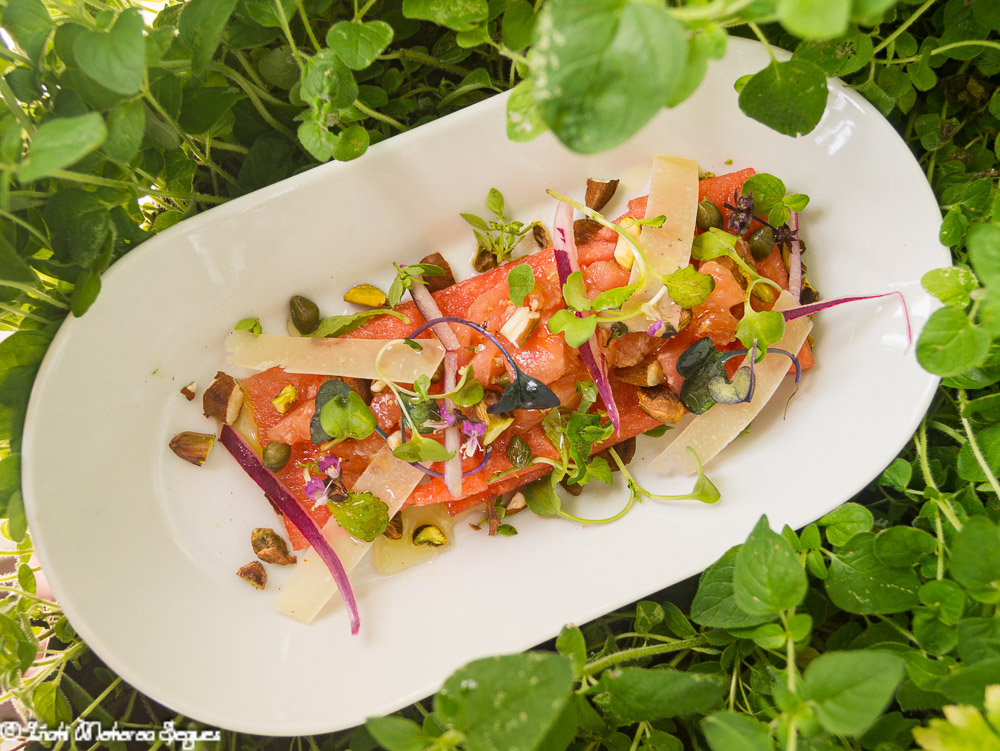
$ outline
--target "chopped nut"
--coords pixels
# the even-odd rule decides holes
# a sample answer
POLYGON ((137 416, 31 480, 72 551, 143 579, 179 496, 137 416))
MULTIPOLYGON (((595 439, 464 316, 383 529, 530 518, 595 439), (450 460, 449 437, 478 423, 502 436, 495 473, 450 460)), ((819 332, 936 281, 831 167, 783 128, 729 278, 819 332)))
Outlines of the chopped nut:
POLYGON ((385 389, 387 385, 384 381, 380 380, 373 380, 370 385, 370 391, 374 394, 379 393, 385 389))
POLYGON ((474 257, 473 262, 473 268, 478 273, 483 273, 497 267, 498 265, 497 260, 493 253, 487 248, 480 248, 474 257))
POLYGON ((389 522, 383 533, 386 537, 392 540, 398 540, 402 538, 403 532, 403 520, 400 512, 397 512, 389 522))
POLYGON ((597 234, 602 229, 602 225, 596 221, 588 218, 576 220, 573 225, 575 242, 578 244, 585 244, 594 239, 597 234))
POLYGON ((188 401, 191 401, 195 398, 197 386, 196 381, 193 381, 180 389, 180 393, 185 396, 188 401))
POLYGON ((684 414, 685 410, 678 396, 668 387, 662 384, 657 386, 648 388, 640 387, 638 391, 638 405, 648 415, 666 424, 676 424, 684 414))
POLYGON ((215 378, 203 395, 203 409, 205 417, 213 417, 228 425, 232 425, 238 417, 244 400, 244 392, 235 379, 223 372, 218 372, 215 378))
POLYGON ((412 540, 415 545, 427 545, 435 547, 439 547, 447 544, 447 538, 440 528, 435 525, 428 524, 424 524, 415 529, 412 536, 412 540))
POLYGON ((215 438, 214 434, 208 434, 185 431, 174 436, 169 443, 170 449, 179 457, 197 466, 203 465, 209 454, 214 444, 215 438))
POLYGON ((259 561, 254 561, 243 566, 238 570, 237 575, 258 589, 263 590, 266 586, 267 580, 267 576, 263 566, 259 561))
POLYGON ((255 528, 251 534, 252 548, 259 559, 265 562, 280 565, 294 564, 297 559, 295 555, 290 555, 285 540, 272 529, 268 528, 255 528))
POLYGON ((427 276, 424 280, 428 289, 433 293, 454 285, 456 282, 450 265, 440 253, 436 252, 426 256, 421 259, 420 263, 437 265, 445 271, 444 276, 436 277, 427 276))
POLYGON ((376 308, 386 304, 388 300, 387 296, 383 291, 372 285, 367 284, 353 286, 343 297, 345 302, 356 304, 372 308, 376 308))
POLYGON ((541 314, 526 307, 516 307, 513 313, 500 330, 500 334, 508 339, 515 347, 520 348, 525 345, 539 324, 541 314))
POLYGON ((511 497, 506 506, 508 515, 514 513, 526 508, 526 499, 523 492, 518 491, 511 497))
POLYGON ((642 387, 657 386, 665 380, 664 372, 657 358, 654 354, 642 362, 629 367, 616 369, 615 374, 618 379, 629 384, 642 387))
POLYGON ((560 485, 572 496, 579 496, 583 492, 584 486, 577 483, 569 483, 565 477, 560 481, 560 485))
POLYGON ((390 450, 395 450, 402 442, 402 434, 400 430, 396 430, 396 431, 389 435, 386 442, 390 450))
POLYGON ((540 223, 535 225, 532 231, 532 237, 538 247, 543 249, 551 247, 551 242, 548 234, 545 228, 540 223))
POLYGON ((585 202, 588 207, 596 211, 601 211, 615 193, 619 184, 619 179, 607 180, 597 180, 588 178, 585 196, 585 202))
POLYGON ((298 400, 298 390, 293 384, 287 384, 271 402, 275 409, 282 415, 286 414, 290 408, 298 400))

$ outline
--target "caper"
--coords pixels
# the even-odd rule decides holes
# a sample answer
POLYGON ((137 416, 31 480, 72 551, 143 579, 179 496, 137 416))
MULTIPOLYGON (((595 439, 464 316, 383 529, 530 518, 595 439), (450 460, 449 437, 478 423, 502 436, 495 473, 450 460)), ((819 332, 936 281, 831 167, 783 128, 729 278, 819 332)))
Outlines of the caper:
POLYGON ((753 232, 749 237, 748 242, 753 258, 757 260, 763 260, 767 258, 772 251, 774 243, 774 233, 771 227, 765 225, 753 232))
POLYGON ((298 295, 294 295, 290 300, 290 315, 292 322, 295 327, 301 334, 306 335, 311 334, 318 327, 320 319, 320 315, 318 307, 313 301, 305 297, 298 295))
POLYGON ((427 545, 435 547, 446 545, 447 539, 441 529, 434 525, 426 524, 420 526, 415 529, 412 536, 412 540, 415 545, 427 545))
POLYGON ((268 469, 275 472, 280 471, 289 461, 291 454, 291 449, 288 444, 276 441, 270 443, 264 448, 262 457, 264 466, 268 469))
POLYGON ((722 228, 723 224, 723 217, 720 210, 711 199, 705 198, 697 205, 696 226, 702 231, 707 231, 711 228, 722 228))
POLYGON ((509 443, 506 450, 506 455, 512 466, 518 469, 524 468, 530 463, 533 456, 532 451, 528 443, 519 435, 513 437, 509 443))
POLYGON ((610 327, 609 332, 612 338, 620 338, 625 336, 629 331, 627 325, 619 321, 615 321, 610 327))

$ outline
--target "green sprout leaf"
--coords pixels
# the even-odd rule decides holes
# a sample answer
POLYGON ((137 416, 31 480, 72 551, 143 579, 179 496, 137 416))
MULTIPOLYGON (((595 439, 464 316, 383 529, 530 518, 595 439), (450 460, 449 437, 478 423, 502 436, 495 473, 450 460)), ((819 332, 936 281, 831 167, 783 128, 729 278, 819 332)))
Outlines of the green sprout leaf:
POLYGON ((531 293, 535 285, 535 281, 534 274, 530 266, 526 264, 518 264, 509 271, 507 275, 510 299, 516 306, 522 306, 527 295, 531 293))
POLYGON ((333 440, 339 441, 349 439, 362 440, 373 433, 377 425, 376 419, 370 408, 358 394, 349 388, 346 397, 342 392, 335 395, 324 403, 318 410, 320 424, 324 432, 333 440))
POLYGON ((715 287, 715 279, 711 276, 697 271, 692 264, 671 273, 663 280, 669 295, 673 301, 683 308, 688 309, 705 302, 715 287))
POLYGON ((807 591, 807 582, 805 572, 789 542, 782 536, 772 531, 764 515, 753 530, 736 558, 733 576, 734 594, 738 605, 744 612, 760 615, 776 613, 796 606, 801 602, 807 591))
POLYGON ((234 325, 233 330, 236 331, 248 331, 255 336, 259 336, 262 332, 262 327, 259 318, 253 317, 249 317, 240 320, 234 325))
POLYGON ((548 322, 547 326, 552 333, 563 333, 567 344, 572 347, 579 347, 584 345, 595 333, 598 321, 596 316, 577 317, 570 310, 562 309, 552 315, 548 322))
POLYGON ((358 71, 368 68, 393 40, 393 29, 389 24, 383 21, 362 22, 358 21, 338 21, 328 31, 326 37, 326 45, 337 54, 348 68, 358 71))
POLYGON ((440 443, 430 438, 426 438, 416 433, 407 441, 399 445, 393 452, 396 458, 409 462, 433 462, 449 460, 455 456, 454 452, 450 452, 440 443))

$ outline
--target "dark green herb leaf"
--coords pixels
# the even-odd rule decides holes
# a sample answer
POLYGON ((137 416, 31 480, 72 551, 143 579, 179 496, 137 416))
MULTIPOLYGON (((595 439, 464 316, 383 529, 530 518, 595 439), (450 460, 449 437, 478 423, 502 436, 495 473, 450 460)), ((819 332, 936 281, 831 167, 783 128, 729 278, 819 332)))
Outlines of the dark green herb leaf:
POLYGON ((426 734, 418 724, 411 720, 394 716, 374 717, 368 719, 365 726, 375 740, 389 751, 423 751, 434 742, 435 736, 426 734))
POLYGON ((79 67, 89 78, 113 92, 125 95, 138 94, 143 85, 145 76, 144 22, 138 8, 130 8, 120 13, 112 28, 108 31, 85 31, 80 33, 74 45, 74 56, 79 67))
POLYGON ((74 288, 70 300, 70 309, 73 315, 77 317, 83 316, 96 299, 101 289, 101 283, 99 274, 89 269, 83 269, 77 276, 74 283, 74 288))
POLYGON ((351 73, 333 50, 323 49, 308 61, 303 72, 299 95, 318 112, 324 113, 331 109, 340 109, 350 106, 358 96, 357 84, 351 73))
POLYGON ((894 526, 879 532, 874 541, 874 552, 879 561, 886 566, 893 568, 909 568, 919 561, 923 557, 934 553, 937 547, 937 542, 933 536, 922 530, 904 526, 894 526))
POLYGON ((934 374, 946 377, 958 375, 980 364, 987 356, 990 346, 990 338, 986 331, 973 325, 968 319, 963 310, 953 307, 945 307, 934 312, 926 323, 919 336, 917 344, 917 357, 922 367, 934 374))
POLYGON ((979 287, 978 281, 969 269, 961 266, 955 266, 946 268, 936 269, 928 272, 921 278, 921 284, 925 290, 945 304, 965 308, 970 302, 969 293, 979 287))
POLYGON ((393 310, 377 308, 356 313, 333 316, 322 319, 317 327, 310 335, 314 337, 337 337, 361 327, 368 319, 382 315, 389 315, 397 318, 406 323, 410 323, 410 319, 403 314, 393 310))
POLYGON ((237 4, 237 0, 189 0, 183 7, 178 22, 178 41, 192 51, 192 70, 197 74, 202 73, 207 67, 221 39, 225 27, 237 4))
POLYGON ((783 134, 793 136, 810 132, 818 123, 826 106, 827 96, 826 79, 821 69, 810 61, 793 59, 785 62, 772 61, 768 66, 750 78, 739 94, 739 106, 745 114, 783 134))
POLYGON ((705 717, 701 724, 701 728, 712 751, 773 751, 774 745, 770 737, 767 725, 750 716, 730 711, 719 711, 705 717))
POLYGON ((541 516, 556 516, 561 509, 561 503, 549 479, 543 478, 525 486, 524 491, 527 506, 535 514, 541 516))
POLYGON ((132 101, 123 103, 111 109, 107 116, 107 138, 102 147, 104 152, 112 159, 123 164, 130 162, 135 156, 141 146, 145 130, 146 112, 144 104, 139 101, 132 101))
POLYGON ((655 114, 681 81, 687 54, 687 44, 683 28, 662 5, 634 0, 605 0, 582 4, 573 0, 552 0, 541 8, 535 30, 535 43, 528 55, 534 83, 534 100, 543 119, 563 143, 581 153, 595 153, 619 144, 633 134, 655 114), (635 44, 638 39, 656 39, 656 44, 635 44))
POLYGON ((526 0, 512 0, 503 14, 502 25, 502 39, 504 44, 511 49, 516 50, 524 49, 530 44, 535 22, 535 14, 531 4, 526 0))
MULTIPOLYGON (((370 492, 349 492, 345 499, 331 499, 327 504, 328 509, 339 525, 355 538, 367 542, 371 542, 384 532, 389 523, 388 506, 370 492)), ((332 401, 323 408, 327 410, 332 401)))
POLYGON ((332 156, 339 161, 348 161, 360 157, 367 149, 370 143, 370 136, 367 130, 359 124, 352 124, 340 133, 333 147, 332 156))
POLYGON ((628 724, 704 712, 714 707, 723 696, 723 683, 720 677, 667 669, 648 670, 641 668, 627 667, 604 673, 597 687, 597 691, 606 692, 608 697, 605 713, 613 717, 618 724, 628 724))
POLYGON ((826 591, 835 605, 850 613, 893 613, 908 610, 918 604, 917 594, 920 584, 919 578, 912 568, 891 568, 881 563, 875 553, 875 535, 869 532, 855 535, 830 559, 830 574, 826 582, 826 591))
POLYGON ((585 639, 580 629, 574 626, 564 626, 555 642, 556 648, 559 653, 570 660, 576 676, 581 674, 586 663, 587 652, 585 639))
POLYGON ((194 134, 207 134, 228 113, 237 102, 245 97, 243 93, 231 87, 205 86, 184 89, 178 123, 185 131, 194 134))
POLYGON ((52 21, 44 4, 39 0, 10 0, 3 12, 2 20, 4 28, 24 51, 31 60, 37 61, 42 57, 47 39, 52 29, 52 21))
POLYGON ((752 614, 740 609, 734 593, 733 577, 736 559, 740 548, 735 546, 728 551, 702 574, 697 591, 691 606, 691 618, 700 625, 715 628, 748 628, 773 620, 776 616, 772 614, 752 614))
POLYGON ((457 31, 467 31, 472 29, 487 18, 488 8, 486 0, 447 0, 443 2, 439 0, 403 0, 402 10, 405 17, 430 21, 457 31))
POLYGON ((821 39, 842 36, 847 30, 851 7, 851 0, 829 0, 819 3, 808 0, 778 0, 776 6, 779 21, 791 32, 804 39, 821 39))
POLYGON ((846 544, 854 535, 872 530, 874 519, 870 511, 865 507, 855 503, 846 503, 819 519, 817 523, 820 527, 826 527, 826 535, 830 544, 838 547, 846 544))
POLYGON ((391 26, 383 21, 362 22, 358 21, 339 21, 330 28, 326 36, 326 43, 341 59, 347 67, 353 70, 361 70, 369 67, 393 40, 393 31, 391 26))
POLYGON ((954 537, 951 548, 951 573, 955 580, 964 587, 975 600, 986 603, 1000 603, 1000 531, 994 523, 982 516, 976 516, 967 520, 962 530, 954 537))
POLYGON ((58 682, 48 681, 37 685, 32 695, 32 701, 33 707, 39 718, 46 726, 54 728, 61 724, 68 725, 73 719, 73 712, 72 708, 59 687, 58 682))
POLYGON ((32 138, 27 157, 18 169, 18 178, 24 183, 33 181, 73 164, 89 153, 102 145, 107 137, 107 129, 103 119, 98 113, 89 113, 80 116, 49 119, 40 126, 32 138))
POLYGON ((737 604, 744 612, 760 615, 774 613, 794 607, 802 601, 808 587, 804 570, 787 540, 770 529, 766 515, 760 520, 737 555, 733 575, 734 592, 737 604))
POLYGON ((78 188, 63 188, 53 195, 45 205, 43 216, 51 234, 52 246, 55 258, 61 262, 88 269, 95 264, 105 247, 108 234, 112 231, 110 217, 105 206, 95 194, 78 188))
POLYGON ((555 724, 570 698, 573 681, 573 672, 570 661, 560 655, 539 652, 488 658, 475 661, 458 670, 448 678, 434 699, 434 715, 442 726, 463 732, 465 747, 471 751, 487 751, 491 749, 536 748, 555 724), (531 691, 523 690, 530 677, 532 684, 531 691))
POLYGON ((978 277, 985 286, 996 288, 1000 288, 1000 226, 993 224, 977 224, 969 229, 967 239, 969 258, 971 264, 978 277))
POLYGON ((903 677, 903 662, 896 654, 875 650, 865 650, 854 652, 833 652, 821 655, 808 665, 803 677, 805 690, 810 702, 814 703, 817 718, 824 729, 833 734, 854 737, 860 735, 872 725, 888 704, 903 677))

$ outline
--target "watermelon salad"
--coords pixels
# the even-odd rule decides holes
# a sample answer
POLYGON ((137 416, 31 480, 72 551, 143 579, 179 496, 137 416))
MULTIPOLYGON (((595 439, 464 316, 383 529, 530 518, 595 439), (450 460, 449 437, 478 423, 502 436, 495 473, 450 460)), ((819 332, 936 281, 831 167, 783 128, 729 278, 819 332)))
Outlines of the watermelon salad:
MULTIPOLYGON (((360 621, 348 574, 370 549, 395 544, 431 550, 447 545, 451 533, 447 520, 474 509, 473 526, 490 535, 515 533, 510 517, 524 510, 590 524, 615 520, 642 498, 667 500, 640 487, 627 468, 638 434, 660 435, 690 412, 696 416, 666 438, 655 468, 693 476, 690 498, 713 503, 720 494, 701 469, 753 420, 786 376, 797 379, 813 365, 810 314, 827 306, 807 282, 797 219, 809 198, 787 192, 779 178, 747 169, 721 175, 702 174, 689 159, 661 155, 654 158, 649 194, 631 199, 625 213, 612 220, 600 213, 617 188, 617 181, 589 180, 584 203, 551 191, 556 216, 550 228, 508 219, 500 192, 491 189, 487 204, 496 220, 464 215, 477 239, 476 275, 457 282, 446 260, 437 254, 400 267, 388 292, 363 283, 346 292, 345 300, 359 304, 359 312, 322 318, 315 304, 297 295, 290 302, 290 318, 299 336, 266 335, 255 318, 239 322, 226 340, 229 364, 256 372, 239 380, 221 372, 203 395, 204 412, 223 423, 219 440, 258 484, 281 517, 283 530, 253 530, 252 545, 258 559, 240 569, 240 576, 261 588, 267 583, 263 563, 296 566, 275 602, 279 611, 307 623, 338 593, 357 633, 360 621), (563 508, 563 500, 594 483, 611 483, 617 471, 630 489, 626 507, 603 519, 581 519, 563 508)), ((203 462, 216 436, 176 435, 170 447, 194 464, 203 462)))

